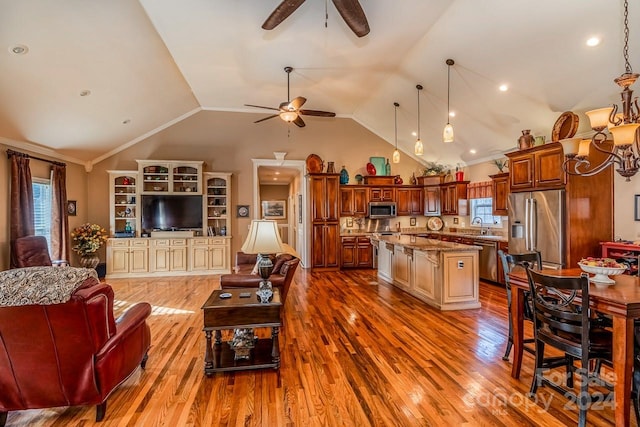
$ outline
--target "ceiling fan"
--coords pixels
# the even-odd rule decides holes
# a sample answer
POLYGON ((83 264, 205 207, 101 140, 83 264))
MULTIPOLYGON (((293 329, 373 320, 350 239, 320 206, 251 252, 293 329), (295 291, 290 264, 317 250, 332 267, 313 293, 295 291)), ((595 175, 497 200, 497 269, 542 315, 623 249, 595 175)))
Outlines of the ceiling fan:
POLYGON ((304 127, 305 123, 300 116, 302 115, 328 117, 335 117, 335 113, 323 111, 313 110, 301 109, 302 105, 306 102, 306 98, 302 97, 297 97, 290 101, 290 74, 293 68, 289 66, 283 68, 287 74, 287 101, 281 103, 278 108, 269 107, 249 104, 245 104, 245 106, 260 108, 278 111, 279 113, 271 115, 262 119, 256 121, 253 123, 258 123, 272 118, 279 117, 290 124, 292 122, 299 127, 304 127))
MULTIPOLYGON (((362 37, 368 34, 370 30, 365 14, 358 0, 332 0, 336 8, 346 23, 358 37, 362 37)), ((263 23, 262 28, 266 30, 272 30, 288 17, 301 5, 306 1, 304 0, 283 0, 263 23)))

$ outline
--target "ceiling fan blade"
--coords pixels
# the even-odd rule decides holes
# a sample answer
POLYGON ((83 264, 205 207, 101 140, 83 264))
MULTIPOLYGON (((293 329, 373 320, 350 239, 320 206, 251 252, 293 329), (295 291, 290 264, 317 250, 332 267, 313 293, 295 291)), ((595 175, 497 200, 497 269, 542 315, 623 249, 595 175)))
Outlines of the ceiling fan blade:
POLYGON ((302 97, 295 97, 289 104, 289 109, 297 110, 306 102, 306 98, 302 97))
POLYGON ((299 110, 297 114, 313 116, 330 117, 334 117, 337 115, 333 112, 329 112, 316 110, 299 110))
POLYGON ((336 8, 346 23, 358 37, 362 37, 368 34, 370 30, 365 14, 358 0, 332 0, 336 8))
POLYGON ((279 109, 277 108, 263 106, 248 104, 243 104, 246 106, 259 108, 272 110, 279 111, 279 109))
POLYGON ((272 118, 279 117, 279 114, 273 114, 275 115, 268 116, 264 118, 260 119, 256 121, 253 122, 255 123, 259 123, 267 120, 272 118))
POLYGON ((268 30, 272 30, 293 13, 299 6, 305 2, 305 0, 283 0, 265 21, 262 26, 263 29, 268 30))
POLYGON ((304 121, 303 120, 299 115, 293 122, 296 126, 300 127, 304 127, 306 126, 304 121))

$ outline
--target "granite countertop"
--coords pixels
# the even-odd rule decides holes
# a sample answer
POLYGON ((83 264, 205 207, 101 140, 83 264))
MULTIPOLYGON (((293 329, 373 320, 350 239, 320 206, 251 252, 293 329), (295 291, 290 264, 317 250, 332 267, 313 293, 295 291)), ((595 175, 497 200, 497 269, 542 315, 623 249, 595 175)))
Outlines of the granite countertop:
MULTIPOLYGON (((427 234, 425 233, 434 234, 467 237, 473 239, 477 239, 500 242, 508 242, 508 240, 505 236, 499 235, 484 235, 466 232, 440 231, 433 231, 426 228, 403 228, 400 232, 394 231, 392 235, 402 234, 400 235, 414 236, 418 234, 427 234)), ((339 237, 346 237, 353 236, 351 237, 364 236, 370 236, 380 233, 361 231, 350 229, 342 229, 339 237)))
POLYGON ((421 251, 477 251, 482 249, 482 247, 473 245, 468 245, 451 242, 445 242, 438 240, 406 235, 394 236, 373 234, 371 240, 388 243, 403 247, 421 251))

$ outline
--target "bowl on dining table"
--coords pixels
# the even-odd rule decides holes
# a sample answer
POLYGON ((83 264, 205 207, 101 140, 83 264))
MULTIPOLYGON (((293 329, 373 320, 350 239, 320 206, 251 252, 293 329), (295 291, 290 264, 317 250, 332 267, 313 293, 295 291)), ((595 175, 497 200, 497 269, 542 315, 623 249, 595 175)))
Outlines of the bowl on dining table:
POLYGON ((611 279, 609 276, 619 275, 625 272, 627 268, 623 265, 610 258, 593 258, 589 257, 589 258, 581 260, 578 264, 583 271, 587 273, 594 274, 594 276, 589 278, 590 281, 597 285, 610 285, 615 283, 615 280, 611 279))

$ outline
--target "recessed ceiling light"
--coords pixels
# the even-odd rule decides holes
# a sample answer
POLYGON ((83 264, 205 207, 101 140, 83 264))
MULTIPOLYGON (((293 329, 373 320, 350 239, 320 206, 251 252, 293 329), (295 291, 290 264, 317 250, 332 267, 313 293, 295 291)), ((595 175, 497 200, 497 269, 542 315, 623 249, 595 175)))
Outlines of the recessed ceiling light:
POLYGON ((590 38, 586 41, 586 45, 590 47, 594 47, 600 44, 600 39, 597 37, 595 36, 590 38))
POLYGON ((126 119, 122 121, 122 124, 126 125, 130 123, 131 121, 130 119, 126 119))
POLYGON ((417 136, 417 132, 413 131, 412 134, 412 136, 416 137, 417 136))
POLYGON ((449 114, 450 117, 455 117, 456 115, 457 114, 453 111, 450 111, 449 114))
POLYGON ((9 49, 10 52, 17 55, 22 55, 27 54, 29 50, 28 46, 20 44, 12 46, 10 46, 9 49))
POLYGON ((471 149, 468 151, 472 154, 476 154, 477 150, 476 152, 476 149, 471 149))
POLYGON ((507 84, 502 84, 499 86, 499 90, 502 92, 504 92, 508 91, 509 88, 507 84))
POLYGON ((80 92, 80 96, 83 97, 89 96, 91 93, 91 91, 89 90, 83 90, 80 92))

